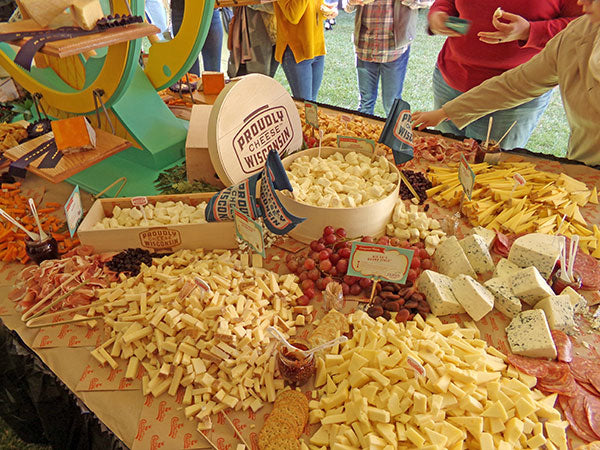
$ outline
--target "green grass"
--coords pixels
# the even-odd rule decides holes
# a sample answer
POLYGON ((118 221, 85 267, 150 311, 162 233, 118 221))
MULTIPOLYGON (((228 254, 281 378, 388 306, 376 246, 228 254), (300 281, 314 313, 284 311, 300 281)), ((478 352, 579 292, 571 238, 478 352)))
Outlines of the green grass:
MULTIPOLYGON (((323 81, 319 94, 318 101, 324 103, 351 109, 356 109, 358 105, 358 93, 352 35, 354 28, 354 16, 340 11, 334 30, 325 32, 327 51, 323 81)), ((417 38, 412 45, 408 68, 402 97, 411 104, 412 110, 430 110, 433 105, 433 98, 431 77, 437 56, 444 42, 444 38, 440 36, 427 36, 426 31, 426 11, 420 12, 417 38)), ((527 147, 533 151, 563 156, 566 152, 569 131, 559 92, 555 89, 551 102, 530 139, 527 147)), ((278 69, 276 79, 289 88, 282 69, 278 69)), ((376 115, 384 116, 380 98, 374 111, 376 115)))
POLYGON ((15 434, 9 426, 0 418, 0 449, 5 450, 49 450, 52 448, 48 446, 43 446, 32 444, 26 444, 17 436, 15 434))

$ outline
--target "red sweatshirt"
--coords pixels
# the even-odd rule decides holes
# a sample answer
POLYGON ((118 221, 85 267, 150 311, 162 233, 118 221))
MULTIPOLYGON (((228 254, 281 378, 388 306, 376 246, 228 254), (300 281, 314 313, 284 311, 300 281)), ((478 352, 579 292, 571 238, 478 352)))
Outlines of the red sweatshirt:
POLYGON ((448 37, 438 57, 438 66, 445 80, 452 88, 465 92, 487 80, 527 61, 539 52, 552 37, 566 27, 571 20, 583 13, 576 0, 436 0, 430 10, 430 14, 436 11, 446 12, 450 16, 456 16, 471 21, 471 26, 467 35, 460 37, 448 37), (530 22, 530 33, 528 42, 516 41, 499 44, 487 44, 479 40, 477 34, 482 31, 497 31, 492 24, 492 15, 499 6, 504 11, 522 16, 530 22))

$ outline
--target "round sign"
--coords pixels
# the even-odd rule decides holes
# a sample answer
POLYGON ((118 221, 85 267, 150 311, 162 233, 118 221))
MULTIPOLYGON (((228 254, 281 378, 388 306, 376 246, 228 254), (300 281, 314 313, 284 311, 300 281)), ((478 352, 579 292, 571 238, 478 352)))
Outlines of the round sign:
POLYGON ((228 84, 218 96, 210 114, 208 130, 208 147, 212 163, 222 182, 227 186, 239 183, 263 169, 269 150, 275 150, 282 156, 298 150, 302 147, 302 128, 299 113, 294 101, 282 85, 270 77, 259 74, 250 74, 228 84))

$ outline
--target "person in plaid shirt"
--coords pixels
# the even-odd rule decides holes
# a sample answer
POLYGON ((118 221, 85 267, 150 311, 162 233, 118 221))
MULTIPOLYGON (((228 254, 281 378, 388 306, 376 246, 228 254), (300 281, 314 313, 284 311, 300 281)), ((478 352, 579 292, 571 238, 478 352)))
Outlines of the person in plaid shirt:
POLYGON ((348 12, 356 11, 354 37, 358 83, 360 97, 358 110, 364 113, 373 114, 378 94, 379 81, 381 78, 382 90, 382 99, 384 110, 387 117, 395 99, 401 97, 410 51, 410 44, 416 35, 417 9, 429 6, 434 1, 400 0, 350 0, 344 10, 348 12))

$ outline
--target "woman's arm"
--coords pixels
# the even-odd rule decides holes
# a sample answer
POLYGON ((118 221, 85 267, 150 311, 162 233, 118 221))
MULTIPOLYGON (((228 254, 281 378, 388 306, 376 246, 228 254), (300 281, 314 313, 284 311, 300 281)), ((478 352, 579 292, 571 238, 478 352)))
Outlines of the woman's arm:
POLYGON ((562 0, 560 15, 558 18, 541 21, 530 21, 530 29, 529 38, 524 46, 540 49, 544 48, 548 41, 561 31, 573 20, 582 15, 582 10, 575 0, 562 0))
POLYGON ((315 1, 313 0, 278 0, 277 4, 282 12, 286 20, 292 24, 298 24, 300 20, 304 14, 307 8, 309 1, 315 1))
POLYGON ((433 5, 432 5, 428 14, 428 30, 430 34, 435 34, 444 35, 452 37, 460 37, 461 34, 445 26, 445 22, 449 16, 458 16, 459 14, 455 6, 454 0, 436 0, 433 5))

